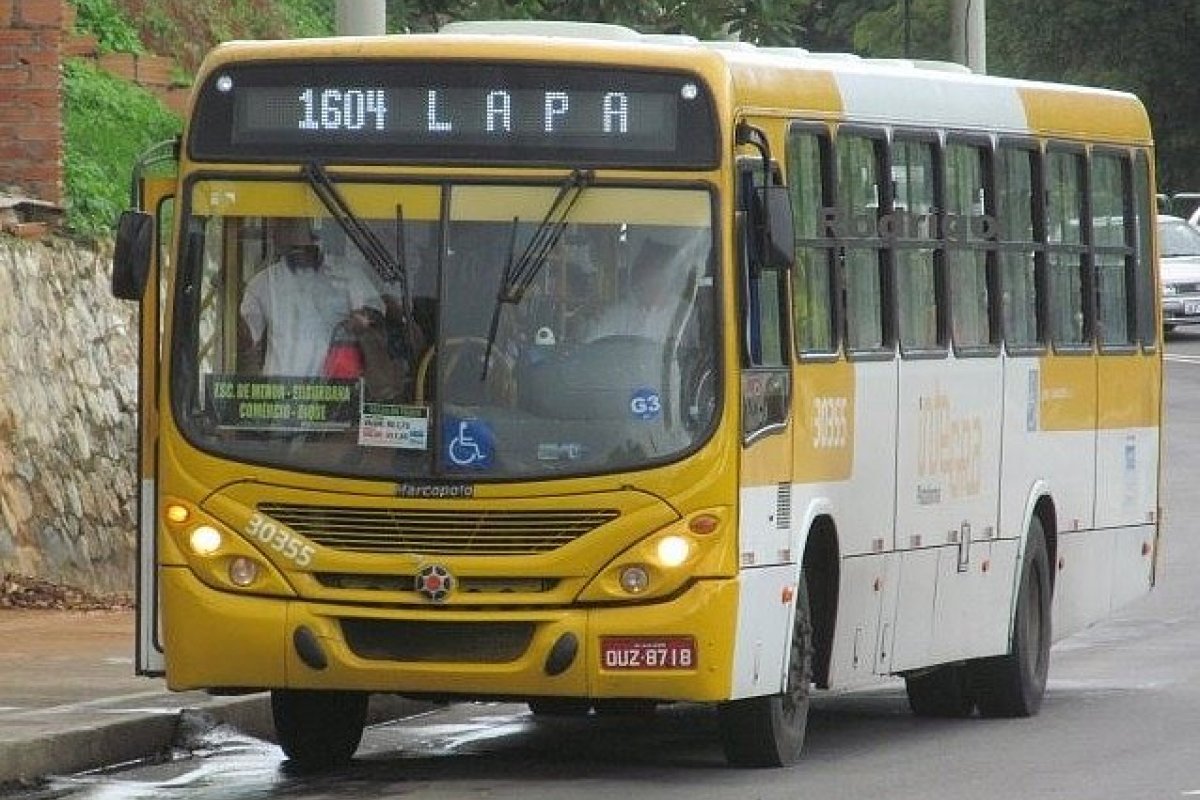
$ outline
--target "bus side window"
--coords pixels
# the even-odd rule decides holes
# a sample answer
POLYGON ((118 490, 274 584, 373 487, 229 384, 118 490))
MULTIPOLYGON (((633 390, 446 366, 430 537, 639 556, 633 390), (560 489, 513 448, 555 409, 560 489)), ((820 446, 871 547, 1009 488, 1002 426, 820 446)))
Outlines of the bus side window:
POLYGON ((792 275, 793 325, 797 352, 801 354, 832 354, 838 350, 837 325, 839 318, 834 270, 836 250, 826 230, 825 215, 832 212, 830 142, 826 132, 795 128, 790 133, 787 151, 788 184, 792 199, 796 249, 795 264, 792 275))
POLYGON ((1160 330, 1157 321, 1157 311, 1160 300, 1159 291, 1154 279, 1151 237, 1154 221, 1145 210, 1150 207, 1150 179, 1149 160, 1145 150, 1138 150, 1133 172, 1134 184, 1134 213, 1136 240, 1135 275, 1137 335, 1145 350, 1156 350, 1160 330))
POLYGON ((1039 318, 1044 307, 1040 300, 1043 284, 1039 274, 1042 270, 1039 232, 1035 226, 1038 205, 1036 192, 1038 153, 1032 147, 1021 143, 1001 145, 997 152, 996 173, 996 228, 1002 238, 998 243, 1001 292, 1001 313, 1005 340, 1010 349, 1035 349, 1042 344, 1044 325, 1039 318))
POLYGON ((1135 342, 1135 323, 1133 302, 1135 273, 1134 227, 1126 212, 1132 197, 1130 182, 1131 175, 1128 159, 1117 153, 1093 152, 1090 164, 1090 195, 1092 248, 1097 286, 1097 332, 1101 348, 1128 346, 1135 342))
POLYGON ((994 276, 994 237, 996 233, 988 196, 989 150, 985 145, 952 142, 946 146, 946 170, 946 274, 950 292, 952 338, 957 349, 980 348, 998 344, 1000 336, 999 326, 992 319, 994 276))
POLYGON ((1090 281, 1086 272, 1086 256, 1083 234, 1084 222, 1085 160, 1082 152, 1063 149, 1050 149, 1046 157, 1045 185, 1046 199, 1046 234, 1049 287, 1051 339, 1056 346, 1078 348, 1089 340, 1091 325, 1090 281))
MULTIPOLYGON (((787 270, 773 268, 753 271, 749 269, 751 243, 745 240, 744 257, 747 261, 745 270, 747 314, 747 353, 749 366, 779 367, 788 364, 788 344, 786 332, 787 312, 787 270)), ((747 161, 743 166, 740 183, 743 208, 747 206, 756 183, 762 179, 763 171, 760 161, 747 161)), ((777 170, 773 167, 773 179, 778 180, 777 170)), ((749 236, 744 230, 743 236, 749 236)))
POLYGON ((892 146, 891 177, 894 193, 891 230, 887 232, 893 246, 899 341, 903 351, 927 351, 940 348, 945 340, 945 325, 939 262, 940 255, 936 246, 938 233, 934 212, 938 209, 936 162, 936 140, 897 137, 892 146))
POLYGON ((879 179, 883 168, 883 135, 841 134, 836 141, 837 181, 837 202, 833 227, 844 248, 842 259, 844 274, 846 344, 850 351, 881 351, 891 346, 887 316, 887 285, 885 277, 885 250, 878 230, 887 200, 879 179))

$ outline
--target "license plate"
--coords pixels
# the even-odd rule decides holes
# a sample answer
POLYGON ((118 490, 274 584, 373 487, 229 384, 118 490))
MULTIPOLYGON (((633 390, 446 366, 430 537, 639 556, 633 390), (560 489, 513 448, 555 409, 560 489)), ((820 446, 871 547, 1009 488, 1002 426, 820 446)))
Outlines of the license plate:
POLYGON ((1189 316, 1196 315, 1200 315, 1200 301, 1185 301, 1183 308, 1183 313, 1189 316))
POLYGON ((609 670, 667 670, 696 668, 696 655, 694 638, 687 636, 645 637, 601 637, 601 655, 603 668, 609 670))

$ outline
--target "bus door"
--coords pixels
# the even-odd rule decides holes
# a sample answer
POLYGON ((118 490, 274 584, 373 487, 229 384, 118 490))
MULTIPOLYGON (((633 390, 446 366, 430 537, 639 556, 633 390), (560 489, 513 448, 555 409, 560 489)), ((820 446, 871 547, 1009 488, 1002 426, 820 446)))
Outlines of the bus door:
POLYGON ((761 263, 766 256, 753 240, 755 191, 763 179, 762 161, 746 163, 739 177, 739 262, 741 313, 739 330, 741 350, 740 387, 742 438, 739 502, 739 544, 742 575, 733 693, 737 697, 780 692, 790 640, 792 604, 780 601, 795 584, 802 553, 795 552, 792 513, 792 474, 791 375, 787 328, 787 268, 761 263))
MULTIPOLYGON (((137 440, 138 524, 136 673, 142 675, 156 676, 163 674, 165 668, 160 633, 157 570, 156 516, 157 500, 158 389, 167 278, 169 274, 170 235, 174 215, 176 178, 172 175, 136 178, 136 206, 147 213, 152 242, 146 262, 142 266, 145 270, 143 287, 139 299, 139 363, 137 440)), ((114 292, 118 292, 117 279, 114 274, 114 292)))

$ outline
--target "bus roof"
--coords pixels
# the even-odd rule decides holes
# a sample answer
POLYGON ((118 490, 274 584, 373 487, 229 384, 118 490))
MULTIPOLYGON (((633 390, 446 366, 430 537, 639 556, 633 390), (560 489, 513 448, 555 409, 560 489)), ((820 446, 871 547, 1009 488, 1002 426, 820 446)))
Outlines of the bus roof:
POLYGON ((845 53, 818 53, 799 48, 758 47, 740 41, 701 41, 686 35, 643 34, 622 26, 599 23, 501 20, 451 23, 439 33, 272 41, 238 41, 217 46, 201 68, 198 82, 218 64, 230 60, 399 58, 608 64, 694 71, 706 77, 719 97, 718 106, 771 116, 803 117, 830 121, 997 132, 1012 135, 1041 135, 1147 145, 1151 143, 1149 118, 1136 96, 1115 90, 975 74, 959 64, 915 59, 868 59, 845 53))

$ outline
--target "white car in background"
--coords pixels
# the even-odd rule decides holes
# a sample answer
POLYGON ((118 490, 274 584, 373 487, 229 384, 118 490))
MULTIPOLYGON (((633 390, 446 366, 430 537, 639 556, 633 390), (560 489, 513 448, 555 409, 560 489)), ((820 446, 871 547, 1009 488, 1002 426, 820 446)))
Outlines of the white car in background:
POLYGON ((1182 218, 1159 214, 1157 220, 1164 329, 1169 331, 1178 325, 1189 324, 1200 324, 1200 229, 1182 218))

